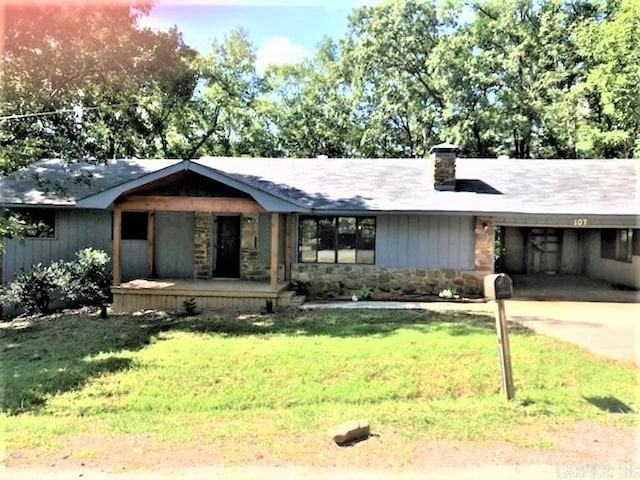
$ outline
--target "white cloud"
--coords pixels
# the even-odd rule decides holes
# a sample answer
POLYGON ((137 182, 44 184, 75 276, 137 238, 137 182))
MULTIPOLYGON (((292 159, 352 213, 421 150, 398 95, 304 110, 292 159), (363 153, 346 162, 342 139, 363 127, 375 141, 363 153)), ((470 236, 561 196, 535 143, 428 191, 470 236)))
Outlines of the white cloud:
POLYGON ((303 46, 294 43, 288 38, 284 36, 276 36, 266 38, 258 50, 256 57, 256 69, 258 73, 263 74, 268 64, 273 65, 292 64, 301 62, 307 56, 307 52, 303 46))

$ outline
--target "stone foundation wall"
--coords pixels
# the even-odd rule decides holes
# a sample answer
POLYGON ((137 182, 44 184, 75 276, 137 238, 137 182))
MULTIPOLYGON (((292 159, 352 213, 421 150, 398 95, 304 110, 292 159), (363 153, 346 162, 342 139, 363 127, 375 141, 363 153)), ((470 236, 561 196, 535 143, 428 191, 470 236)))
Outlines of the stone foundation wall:
POLYGON ((485 272, 458 270, 447 270, 404 268, 382 268, 373 266, 355 265, 336 265, 294 264, 292 268, 292 281, 305 284, 308 288, 308 297, 313 298, 349 298, 359 289, 364 286, 370 287, 373 291, 372 298, 379 300, 399 298, 403 296, 437 294, 444 289, 454 287, 461 293, 468 296, 477 296, 482 294, 482 285, 485 272))

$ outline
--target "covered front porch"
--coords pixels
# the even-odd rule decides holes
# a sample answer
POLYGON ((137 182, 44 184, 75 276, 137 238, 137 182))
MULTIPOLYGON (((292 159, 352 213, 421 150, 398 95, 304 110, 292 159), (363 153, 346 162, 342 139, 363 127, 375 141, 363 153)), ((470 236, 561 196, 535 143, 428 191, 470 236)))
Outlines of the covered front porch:
POLYGON ((279 281, 274 289, 270 282, 236 280, 160 279, 136 279, 119 285, 112 288, 113 300, 112 308, 114 312, 130 312, 147 309, 162 310, 181 310, 186 300, 194 299, 198 310, 226 309, 256 311, 266 309, 268 301, 273 306, 297 306, 303 302, 304 298, 296 295, 293 291, 288 291, 289 281, 279 281))
POLYGON ((220 176, 217 172, 185 164, 186 170, 167 171, 157 178, 144 178, 112 194, 113 224, 113 310, 119 312, 129 312, 145 309, 182 310, 185 300, 194 299, 198 309, 226 308, 256 310, 292 304, 296 293, 287 291, 291 277, 293 211, 290 206, 279 200, 263 195, 241 182, 220 176), (127 233, 125 226, 135 227, 127 233))

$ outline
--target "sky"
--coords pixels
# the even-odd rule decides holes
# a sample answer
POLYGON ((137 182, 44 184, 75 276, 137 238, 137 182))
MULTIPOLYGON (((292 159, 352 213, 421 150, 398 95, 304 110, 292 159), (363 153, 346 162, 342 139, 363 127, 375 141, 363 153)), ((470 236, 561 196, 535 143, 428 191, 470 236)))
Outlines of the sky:
POLYGON ((377 4, 379 0, 210 0, 190 1, 160 0, 148 15, 140 20, 141 25, 155 29, 166 30, 176 24, 185 42, 203 53, 208 51, 213 40, 222 41, 234 28, 241 27, 247 31, 250 40, 258 52, 256 64, 258 72, 262 73, 267 64, 295 63, 314 53, 318 44, 327 36, 336 40, 343 36, 347 29, 349 13, 357 6, 377 4))

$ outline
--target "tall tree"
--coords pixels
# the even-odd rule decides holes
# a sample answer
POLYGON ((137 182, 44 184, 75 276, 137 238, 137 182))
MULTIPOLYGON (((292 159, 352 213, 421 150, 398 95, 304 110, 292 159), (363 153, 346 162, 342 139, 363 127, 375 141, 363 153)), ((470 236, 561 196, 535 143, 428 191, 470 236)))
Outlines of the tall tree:
POLYGON ((354 10, 350 16, 348 33, 341 43, 343 51, 342 62, 344 71, 353 88, 352 108, 354 113, 353 122, 362 131, 358 147, 358 155, 375 157, 404 156, 423 156, 439 137, 442 129, 442 115, 444 104, 441 92, 437 88, 429 68, 430 59, 445 25, 438 17, 435 4, 429 1, 399 0, 370 7, 361 7, 354 10))
POLYGON ((537 0, 471 1, 475 13, 473 21, 459 33, 468 37, 467 47, 463 54, 463 63, 474 72, 474 81, 461 83, 458 87, 464 91, 471 88, 485 96, 472 104, 478 111, 468 116, 473 119, 479 116, 483 121, 470 126, 476 138, 476 149, 483 154, 489 153, 485 147, 493 148, 495 153, 521 158, 534 157, 560 157, 575 156, 576 132, 576 103, 569 93, 580 77, 580 67, 582 60, 575 47, 575 33, 591 9, 588 1, 537 0), (480 129, 483 125, 485 138, 488 143, 483 144, 480 129))
POLYGON ((637 90, 640 83, 640 3, 635 0, 619 0, 611 2, 604 3, 597 17, 592 18, 580 29, 578 37, 578 47, 585 60, 585 80, 574 89, 580 102, 580 142, 579 147, 582 155, 601 157, 640 157, 640 95, 637 90))
POLYGON ((145 124, 150 118, 143 104, 152 96, 160 97, 171 96, 185 99, 191 96, 187 89, 194 86, 189 64, 184 57, 192 57, 194 52, 185 46, 176 31, 161 35, 137 26, 137 18, 151 8, 148 3, 127 4, 116 1, 113 5, 67 0, 62 2, 19 5, 14 3, 5 7, 4 49, 2 53, 0 75, 0 111, 3 118, 0 122, 0 169, 9 171, 43 157, 84 158, 106 158, 153 154, 154 150, 147 140, 145 124), (182 91, 185 84, 187 92, 182 91))
POLYGON ((338 47, 333 41, 326 39, 319 46, 315 55, 298 64, 273 66, 268 69, 265 76, 266 89, 263 96, 268 106, 265 112, 275 136, 279 151, 285 155, 295 157, 315 157, 323 154, 332 157, 343 157, 352 155, 351 130, 349 120, 348 87, 340 75, 338 60, 338 47))
POLYGON ((236 29, 221 41, 214 41, 208 54, 199 59, 200 81, 189 115, 185 116, 177 127, 185 144, 185 157, 191 157, 201 155, 220 155, 231 156, 252 153, 255 146, 248 142, 249 137, 248 133, 252 125, 257 95, 261 87, 261 81, 255 70, 256 50, 248 39, 247 31, 236 29))

